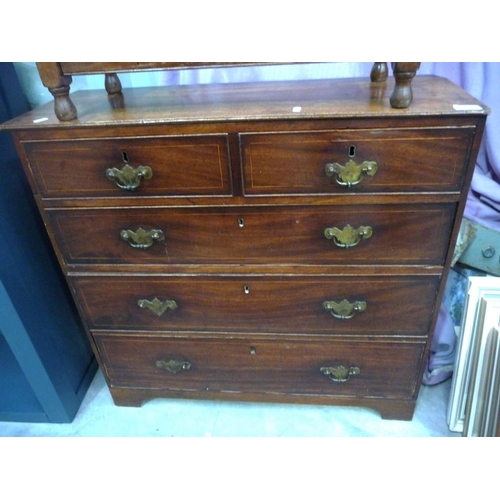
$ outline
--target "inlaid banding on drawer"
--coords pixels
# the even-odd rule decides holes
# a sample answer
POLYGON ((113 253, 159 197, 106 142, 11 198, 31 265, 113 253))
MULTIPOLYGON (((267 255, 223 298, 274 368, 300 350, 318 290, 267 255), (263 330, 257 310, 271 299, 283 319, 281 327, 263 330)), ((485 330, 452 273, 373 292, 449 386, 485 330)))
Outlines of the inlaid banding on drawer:
POLYGON ((24 147, 39 190, 42 197, 93 197, 138 196, 228 195, 232 193, 228 147, 228 139, 226 135, 207 135, 209 136, 171 137, 158 137, 67 141, 41 142, 25 142, 24 147), (115 168, 121 171, 127 163, 136 169, 141 166, 150 168, 143 175, 137 188, 132 191, 118 187, 116 175, 110 175, 108 170, 115 168))
POLYGON ((463 128, 449 129, 430 128, 426 129, 395 129, 345 130, 318 132, 240 134, 240 142, 245 193, 249 195, 344 193, 348 191, 364 192, 433 191, 459 191, 462 184, 462 176, 468 160, 468 153, 474 134, 474 128, 463 128), (342 181, 332 174, 333 170, 342 170, 350 161, 360 167, 359 177, 341 186, 342 181))
POLYGON ((351 264, 410 264, 443 265, 446 255, 454 213, 455 204, 434 204, 429 205, 334 207, 301 207, 202 209, 173 209, 167 208, 151 209, 53 210, 46 211, 67 264, 160 264, 165 265, 188 264, 351 264), (134 248, 133 240, 122 235, 162 234, 140 248, 134 248))
POLYGON ((100 276, 96 277, 75 277, 71 279, 86 318, 91 328, 100 329, 187 331, 216 331, 330 334, 414 335, 425 336, 428 332, 439 282, 439 277, 364 277, 320 278, 314 279, 287 277, 272 279, 247 276, 235 278, 185 277, 181 278, 169 277, 100 276), (352 304, 363 303, 363 307, 348 319, 338 319, 327 305, 332 302, 343 304, 342 300, 352 304), (175 307, 159 314, 140 305, 145 301, 160 303, 175 302, 175 307))
POLYGON ((418 343, 353 341, 347 342, 326 341, 322 342, 280 341, 256 339, 217 339, 203 340, 96 334, 95 339, 104 363, 106 373, 113 386, 198 391, 232 391, 258 393, 309 394, 338 395, 364 397, 412 397, 416 386, 418 370, 425 344, 418 343), (320 370, 325 367, 342 365, 358 367, 358 372, 345 382, 333 382, 320 370), (168 364, 181 367, 177 370, 167 370, 162 367, 168 364))

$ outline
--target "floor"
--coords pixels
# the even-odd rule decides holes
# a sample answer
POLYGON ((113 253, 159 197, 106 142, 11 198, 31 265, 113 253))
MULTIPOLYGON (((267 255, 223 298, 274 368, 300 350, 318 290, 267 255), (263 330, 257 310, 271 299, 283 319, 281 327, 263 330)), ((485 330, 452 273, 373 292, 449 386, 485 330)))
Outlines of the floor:
POLYGON ((367 409, 319 406, 241 403, 158 399, 148 402, 140 408, 115 407, 105 383, 102 373, 98 371, 72 424, 33 424, 9 422, 0 422, 0 436, 61 437, 260 437, 460 437, 460 434, 450 432, 445 422, 451 383, 450 379, 436 386, 422 386, 412 422, 382 420, 377 412, 367 409))

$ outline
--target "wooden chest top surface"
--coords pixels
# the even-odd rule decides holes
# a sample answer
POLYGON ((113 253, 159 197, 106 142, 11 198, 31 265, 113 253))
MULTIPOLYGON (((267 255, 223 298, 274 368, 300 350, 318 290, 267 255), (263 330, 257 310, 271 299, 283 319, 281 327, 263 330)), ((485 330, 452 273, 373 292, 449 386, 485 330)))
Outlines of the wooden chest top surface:
POLYGON ((393 83, 389 80, 384 83, 373 83, 367 78, 273 82, 216 84, 124 89, 115 102, 104 90, 94 90, 78 91, 70 96, 79 110, 79 118, 69 122, 60 122, 54 115, 52 101, 20 117, 1 125, 0 129, 14 130, 47 128, 66 129, 94 126, 109 126, 153 124, 234 121, 318 119, 371 117, 376 118, 389 118, 437 115, 457 116, 466 114, 486 115, 489 111, 484 105, 447 80, 440 77, 420 76, 414 79, 413 87, 414 99, 412 105, 405 109, 395 109, 390 107, 389 98, 393 83))

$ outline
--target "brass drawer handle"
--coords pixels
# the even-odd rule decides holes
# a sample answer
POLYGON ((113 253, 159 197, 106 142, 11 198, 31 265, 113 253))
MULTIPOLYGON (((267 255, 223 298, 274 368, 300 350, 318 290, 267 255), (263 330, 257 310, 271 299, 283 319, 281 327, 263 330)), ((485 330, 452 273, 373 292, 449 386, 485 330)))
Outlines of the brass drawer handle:
POLYGON ((192 364, 186 361, 171 360, 167 361, 161 360, 156 361, 156 367, 159 368, 164 369, 170 372, 175 374, 181 371, 187 371, 191 369, 192 364))
POLYGON ((325 165, 325 169, 326 175, 330 177, 334 176, 335 181, 341 186, 350 187, 354 186, 360 183, 364 174, 368 175, 373 177, 378 169, 377 163, 374 161, 365 161, 359 165, 357 164, 351 159, 343 166, 337 163, 329 163, 325 165))
POLYGON ((156 229, 151 230, 147 231, 141 228, 139 228, 136 232, 129 230, 122 230, 120 233, 121 238, 128 243, 134 248, 142 249, 146 249, 152 246, 155 241, 164 241, 164 234, 162 230, 156 229))
POLYGON ((363 239, 367 239, 371 237, 373 233, 372 228, 368 226, 360 226, 357 230, 348 224, 342 229, 335 227, 327 228, 324 230, 324 234, 327 239, 331 239, 336 246, 343 248, 348 248, 355 247, 363 239))
POLYGON ((134 191, 140 186, 142 179, 151 179, 153 174, 151 167, 147 166, 140 166, 135 168, 127 163, 121 168, 108 168, 106 171, 106 177, 117 185, 121 189, 128 191, 134 191))
POLYGON ((348 381, 352 375, 356 375, 360 373, 360 369, 357 367, 353 367, 347 368, 342 365, 337 366, 329 367, 320 367, 320 372, 329 377, 332 381, 340 383, 344 383, 348 381))
POLYGON ((160 317, 168 310, 174 310, 178 308, 178 306, 175 300, 168 300, 162 301, 155 297, 152 301, 145 299, 140 299, 137 303, 140 308, 145 308, 151 311, 160 317))
POLYGON ((341 302, 327 301, 323 302, 323 308, 331 313, 333 317, 344 320, 351 319, 355 314, 366 310, 367 304, 363 301, 356 301, 351 303, 344 298, 341 302))

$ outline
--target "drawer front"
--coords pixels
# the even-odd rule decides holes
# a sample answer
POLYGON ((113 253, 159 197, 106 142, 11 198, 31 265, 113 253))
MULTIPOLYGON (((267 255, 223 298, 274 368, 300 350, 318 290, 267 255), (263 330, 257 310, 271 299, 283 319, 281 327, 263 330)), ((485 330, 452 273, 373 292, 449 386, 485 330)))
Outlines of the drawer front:
POLYGON ((231 186, 227 136, 167 137, 39 142, 24 143, 24 147, 39 190, 43 197, 85 197, 215 195, 229 195, 232 191, 231 186), (150 170, 138 169, 145 166, 150 170))
POLYGON ((108 377, 112 386, 173 390, 214 391, 232 391, 258 393, 277 393, 302 395, 313 394, 376 397, 411 398, 415 390, 424 344, 412 343, 358 341, 326 341, 322 342, 278 341, 255 339, 175 339, 155 337, 96 334, 95 338, 108 377))
POLYGON ((454 204, 400 206, 271 208, 253 209, 167 209, 57 210, 47 212, 62 252, 68 264, 162 264, 166 265, 187 264, 366 264, 411 264, 442 265, 445 260, 455 208, 454 204), (145 241, 142 247, 139 242, 142 234, 145 241))
POLYGON ((91 328, 100 329, 187 331, 212 331, 331 334, 350 334, 383 335, 390 334, 427 335, 436 296, 439 278, 435 276, 415 277, 357 277, 311 278, 295 277, 263 278, 250 276, 242 277, 186 277, 106 276, 84 277, 71 278, 84 314, 91 328))
POLYGON ((460 191, 464 170, 467 164, 470 146, 474 133, 474 128, 433 128, 429 129, 384 129, 297 133, 240 134, 240 142, 245 193, 249 195, 278 194, 304 194, 343 193, 347 191, 366 192, 393 192, 460 191))

